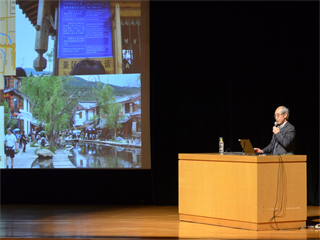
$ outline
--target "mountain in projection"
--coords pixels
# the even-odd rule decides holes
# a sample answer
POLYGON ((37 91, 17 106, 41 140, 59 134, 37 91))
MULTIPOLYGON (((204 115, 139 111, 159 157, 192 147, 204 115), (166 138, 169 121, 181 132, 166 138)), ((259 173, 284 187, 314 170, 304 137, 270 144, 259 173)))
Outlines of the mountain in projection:
MULTIPOLYGON (((66 82, 65 86, 65 90, 70 94, 76 90, 80 90, 81 89, 85 86, 86 91, 85 89, 83 96, 79 98, 84 101, 94 101, 93 91, 92 93, 93 88, 97 88, 97 82, 90 82, 88 83, 85 79, 76 76, 72 78, 74 79, 70 79, 66 82)), ((115 96, 125 96, 135 94, 140 92, 142 90, 138 87, 122 87, 109 84, 114 90, 113 92, 115 96)), ((105 85, 104 83, 101 84, 105 85)))
POLYGON ((33 68, 23 68, 25 71, 27 75, 27 77, 28 75, 29 77, 31 72, 33 76, 37 76, 45 74, 45 75, 49 75, 52 74, 52 71, 42 71, 38 72, 33 68))

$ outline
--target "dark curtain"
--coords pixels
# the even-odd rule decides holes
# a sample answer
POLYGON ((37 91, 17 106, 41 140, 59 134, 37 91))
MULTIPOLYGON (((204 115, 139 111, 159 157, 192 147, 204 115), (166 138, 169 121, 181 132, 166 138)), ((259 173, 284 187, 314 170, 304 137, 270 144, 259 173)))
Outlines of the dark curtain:
POLYGON ((153 199, 157 205, 178 204, 178 153, 218 152, 219 136, 224 138, 225 147, 233 151, 242 151, 238 138, 249 138, 254 146, 263 148, 271 141, 275 109, 282 104, 290 109, 290 122, 296 127, 297 135, 296 154, 307 154, 308 204, 319 205, 319 23, 319 2, 156 2, 150 1, 151 33, 151 138, 153 199))

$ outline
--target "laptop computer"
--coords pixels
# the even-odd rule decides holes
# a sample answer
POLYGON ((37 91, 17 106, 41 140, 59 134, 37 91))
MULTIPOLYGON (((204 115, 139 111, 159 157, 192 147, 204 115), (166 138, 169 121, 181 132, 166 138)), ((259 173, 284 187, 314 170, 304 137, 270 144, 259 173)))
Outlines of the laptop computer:
POLYGON ((245 154, 256 155, 258 154, 254 151, 254 150, 252 145, 249 139, 239 139, 240 144, 245 154))

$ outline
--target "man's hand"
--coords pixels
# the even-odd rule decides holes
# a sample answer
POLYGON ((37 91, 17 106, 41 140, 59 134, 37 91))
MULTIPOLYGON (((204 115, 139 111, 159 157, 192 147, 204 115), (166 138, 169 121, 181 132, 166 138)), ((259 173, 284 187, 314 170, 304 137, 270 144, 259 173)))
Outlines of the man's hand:
POLYGON ((279 127, 275 127, 274 125, 273 129, 273 133, 276 134, 280 132, 280 128, 279 127))
POLYGON ((264 153, 263 152, 262 150, 258 148, 254 148, 254 151, 260 154, 264 153))

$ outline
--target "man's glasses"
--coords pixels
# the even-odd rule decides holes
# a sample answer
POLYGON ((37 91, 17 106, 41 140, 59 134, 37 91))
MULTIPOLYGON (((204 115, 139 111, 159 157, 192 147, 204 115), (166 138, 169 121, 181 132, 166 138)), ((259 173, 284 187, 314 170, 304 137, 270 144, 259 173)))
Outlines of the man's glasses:
POLYGON ((279 116, 285 114, 283 113, 279 114, 275 114, 274 117, 274 118, 278 118, 279 116))

